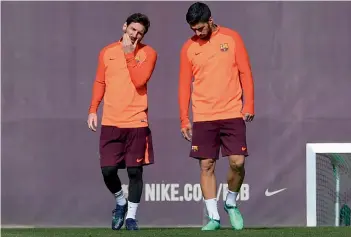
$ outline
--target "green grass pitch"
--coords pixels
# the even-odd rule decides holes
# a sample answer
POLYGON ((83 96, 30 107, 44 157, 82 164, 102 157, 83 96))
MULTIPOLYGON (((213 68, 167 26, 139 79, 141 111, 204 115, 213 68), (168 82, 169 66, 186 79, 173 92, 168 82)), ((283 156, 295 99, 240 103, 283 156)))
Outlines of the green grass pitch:
POLYGON ((203 237, 207 236, 212 237, 233 237, 237 236, 244 237, 318 237, 351 237, 351 227, 317 227, 313 228, 263 228, 245 229, 241 231, 237 231, 223 228, 222 230, 205 232, 200 230, 200 228, 163 228, 159 229, 155 228, 149 228, 141 229, 138 231, 127 231, 125 230, 115 231, 105 228, 44 228, 22 229, 1 229, 1 236, 4 237, 117 237, 166 237, 194 237, 199 236, 203 237))

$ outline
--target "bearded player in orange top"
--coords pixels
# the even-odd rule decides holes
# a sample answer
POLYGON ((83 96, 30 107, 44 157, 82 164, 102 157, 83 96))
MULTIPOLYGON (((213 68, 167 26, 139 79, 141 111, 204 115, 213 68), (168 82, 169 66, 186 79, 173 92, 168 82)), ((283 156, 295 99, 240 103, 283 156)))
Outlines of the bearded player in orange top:
POLYGON ((157 58, 155 50, 147 45, 140 43, 150 26, 150 22, 147 16, 140 13, 136 13, 128 17, 123 27, 123 37, 119 41, 106 46, 101 51, 99 56, 96 77, 93 88, 92 97, 87 124, 90 129, 96 132, 97 122, 97 108, 104 97, 104 103, 100 141, 100 163, 104 182, 111 193, 115 195, 116 203, 112 218, 112 230, 119 230, 125 224, 127 230, 138 230, 136 212, 141 198, 143 186, 143 166, 154 164, 151 132, 148 126, 148 119, 147 84, 154 70, 157 58), (125 199, 120 180, 117 173, 119 169, 127 169, 129 180, 128 200, 125 199))
POLYGON ((216 230, 220 228, 220 217, 218 212, 216 196, 216 187, 215 166, 221 148, 223 156, 229 157, 229 171, 227 176, 228 192, 224 205, 224 209, 228 213, 232 227, 237 230, 241 230, 244 226, 242 216, 236 204, 236 199, 244 179, 245 173, 244 165, 245 159, 248 155, 246 140, 246 122, 251 122, 254 117, 254 90, 252 74, 248 55, 241 37, 236 31, 215 24, 211 16, 211 11, 206 4, 197 2, 191 5, 186 15, 186 19, 191 28, 196 33, 193 37, 186 41, 182 48, 180 58, 179 93, 179 104, 182 136, 191 142, 191 149, 190 156, 199 160, 201 171, 201 187, 210 221, 201 230, 216 230), (192 96, 193 127, 189 120, 188 113, 190 98, 192 96), (191 86, 194 87, 191 93, 191 86), (244 103, 241 97, 244 96, 244 103))

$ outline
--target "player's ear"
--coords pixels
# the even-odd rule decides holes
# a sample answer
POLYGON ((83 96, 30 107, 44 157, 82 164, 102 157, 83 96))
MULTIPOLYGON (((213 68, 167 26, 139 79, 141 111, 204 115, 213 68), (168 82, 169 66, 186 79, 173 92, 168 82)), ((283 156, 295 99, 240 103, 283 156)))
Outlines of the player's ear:
POLYGON ((124 34, 125 33, 126 33, 127 28, 127 24, 126 21, 123 25, 122 29, 124 34))
POLYGON ((210 17, 208 22, 210 26, 211 25, 212 26, 214 22, 212 17, 210 17))

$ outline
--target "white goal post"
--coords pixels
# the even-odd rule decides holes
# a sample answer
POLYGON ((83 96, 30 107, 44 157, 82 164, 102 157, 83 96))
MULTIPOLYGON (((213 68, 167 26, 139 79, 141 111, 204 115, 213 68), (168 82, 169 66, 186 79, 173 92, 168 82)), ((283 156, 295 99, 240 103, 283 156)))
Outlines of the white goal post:
MULTIPOLYGON (((321 153, 328 154, 334 154, 351 153, 351 143, 307 143, 306 146, 306 208, 307 226, 312 227, 317 226, 317 154, 321 153)), ((333 165, 333 171, 335 175, 335 198, 334 202, 335 220, 335 226, 339 226, 340 202, 339 203, 340 187, 340 183, 338 166, 333 164, 336 161, 330 160, 333 165)))

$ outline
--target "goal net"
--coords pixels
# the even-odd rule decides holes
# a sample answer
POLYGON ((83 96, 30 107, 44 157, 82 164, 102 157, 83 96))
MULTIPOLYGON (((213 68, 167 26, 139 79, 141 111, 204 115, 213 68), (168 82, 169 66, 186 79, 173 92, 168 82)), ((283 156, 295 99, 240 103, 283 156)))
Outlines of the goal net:
POLYGON ((351 202, 351 143, 315 143, 306 145, 306 187, 307 209, 307 226, 350 226, 350 220, 351 216, 350 212, 351 202))

